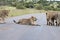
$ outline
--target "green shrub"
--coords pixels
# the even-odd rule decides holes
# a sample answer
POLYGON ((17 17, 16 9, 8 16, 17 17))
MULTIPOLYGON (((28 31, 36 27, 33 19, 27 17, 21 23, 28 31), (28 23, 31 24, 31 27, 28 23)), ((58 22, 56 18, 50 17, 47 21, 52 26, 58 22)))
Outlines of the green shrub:
POLYGON ((44 6, 44 8, 42 9, 47 10, 52 10, 52 7, 48 6, 44 6))
POLYGON ((24 4, 26 8, 34 8, 34 3, 32 2, 27 2, 24 4))
POLYGON ((51 10, 56 11, 57 11, 57 8, 54 8, 51 10))
POLYGON ((19 9, 25 9, 26 7, 22 4, 20 3, 16 5, 16 8, 19 9))
POLYGON ((51 10, 56 11, 60 11, 60 8, 54 8, 50 6, 44 6, 44 10, 51 10))
POLYGON ((43 5, 41 4, 35 4, 35 8, 39 10, 42 10, 43 9, 43 5))
POLYGON ((57 8, 57 11, 60 11, 60 8, 57 8))
POLYGON ((60 5, 56 6, 59 8, 60 8, 60 5))
POLYGON ((16 7, 16 2, 12 2, 11 5, 12 6, 16 7))

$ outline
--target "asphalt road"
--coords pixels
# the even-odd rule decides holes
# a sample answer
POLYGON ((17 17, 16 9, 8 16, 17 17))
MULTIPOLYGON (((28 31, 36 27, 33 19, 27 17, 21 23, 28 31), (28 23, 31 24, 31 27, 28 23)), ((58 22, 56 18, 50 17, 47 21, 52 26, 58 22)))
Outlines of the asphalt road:
POLYGON ((0 40, 60 40, 60 27, 56 26, 47 26, 46 23, 46 15, 42 13, 43 14, 38 13, 36 14, 32 14, 20 16, 9 18, 5 20, 6 22, 6 24, 0 24, 0 40), (13 19, 14 20, 18 21, 19 19, 26 18, 30 17, 31 16, 36 16, 38 18, 37 23, 38 24, 42 26, 36 26, 26 25, 22 25, 13 23, 13 19))

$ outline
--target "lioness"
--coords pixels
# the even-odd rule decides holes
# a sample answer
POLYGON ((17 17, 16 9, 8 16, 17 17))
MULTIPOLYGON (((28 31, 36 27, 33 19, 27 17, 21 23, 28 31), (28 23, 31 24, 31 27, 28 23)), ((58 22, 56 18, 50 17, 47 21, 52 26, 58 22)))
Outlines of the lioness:
POLYGON ((57 16, 58 12, 54 11, 49 11, 51 12, 47 12, 46 15, 47 21, 47 25, 54 25, 54 20, 57 20, 58 14, 57 16))
POLYGON ((2 19, 4 22, 4 18, 7 16, 8 16, 10 10, 0 10, 0 24, 2 19))
POLYGON ((29 17, 31 18, 25 19, 21 19, 17 22, 14 20, 13 19, 14 23, 20 24, 29 25, 35 25, 35 24, 37 20, 37 18, 33 16, 29 17))
POLYGON ((57 12, 59 13, 55 16, 57 16, 56 19, 56 25, 59 26, 60 24, 60 12, 57 12))
POLYGON ((4 17, 8 16, 10 10, 0 10, 0 17, 4 17))
POLYGON ((4 23, 3 19, 0 17, 0 23, 4 23))

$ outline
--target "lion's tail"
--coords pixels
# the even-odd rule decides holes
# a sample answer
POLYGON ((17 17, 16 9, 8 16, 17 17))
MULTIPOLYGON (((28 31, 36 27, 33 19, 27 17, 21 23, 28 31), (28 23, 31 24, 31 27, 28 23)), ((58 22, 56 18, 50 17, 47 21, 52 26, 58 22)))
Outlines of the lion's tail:
POLYGON ((19 22, 15 22, 17 21, 13 20, 14 23, 19 24, 21 23, 19 22))
POLYGON ((14 20, 13 21, 13 22, 17 24, 19 23, 14 20))

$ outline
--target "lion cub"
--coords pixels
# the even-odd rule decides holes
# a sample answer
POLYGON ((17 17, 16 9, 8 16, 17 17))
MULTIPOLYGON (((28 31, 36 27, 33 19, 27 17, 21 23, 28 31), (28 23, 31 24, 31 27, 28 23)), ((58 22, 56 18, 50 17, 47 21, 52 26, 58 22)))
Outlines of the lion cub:
POLYGON ((25 19, 21 19, 17 22, 14 20, 13 19, 14 23, 18 24, 29 25, 35 25, 35 24, 37 20, 37 18, 33 16, 29 17, 31 18, 25 19))

